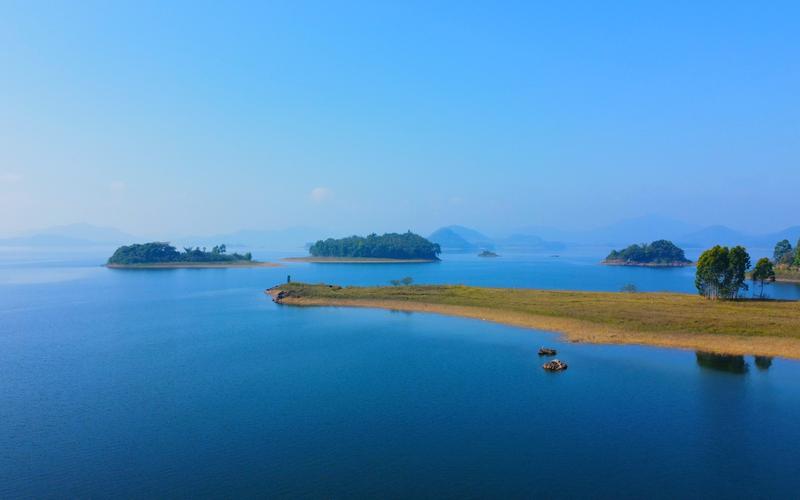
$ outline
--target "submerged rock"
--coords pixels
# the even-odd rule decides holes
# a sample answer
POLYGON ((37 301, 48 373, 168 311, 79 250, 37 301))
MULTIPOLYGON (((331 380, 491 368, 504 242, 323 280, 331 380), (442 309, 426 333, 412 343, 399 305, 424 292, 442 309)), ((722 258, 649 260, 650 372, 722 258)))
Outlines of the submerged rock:
POLYGON ((557 354, 556 350, 551 348, 541 347, 538 352, 539 357, 540 356, 553 356, 557 354))
POLYGON ((566 370, 568 367, 567 363, 556 359, 546 363, 542 365, 543 369, 550 371, 557 371, 566 370))

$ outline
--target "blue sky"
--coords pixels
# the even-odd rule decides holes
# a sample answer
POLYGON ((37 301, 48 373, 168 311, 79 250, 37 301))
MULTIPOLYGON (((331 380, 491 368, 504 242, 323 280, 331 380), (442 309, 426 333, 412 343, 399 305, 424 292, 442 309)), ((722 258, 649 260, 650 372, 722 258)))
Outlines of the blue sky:
POLYGON ((168 6, 144 2, 4 2, 0 8, 0 192, 0 234, 71 222, 111 225, 138 234, 196 234, 302 225, 356 232, 415 229, 423 232, 454 222, 497 232, 534 224, 586 228, 647 214, 659 214, 702 224, 722 223, 741 229, 764 232, 799 223, 800 149, 800 5, 796 2, 727 2, 484 2, 253 3, 171 2, 168 6))

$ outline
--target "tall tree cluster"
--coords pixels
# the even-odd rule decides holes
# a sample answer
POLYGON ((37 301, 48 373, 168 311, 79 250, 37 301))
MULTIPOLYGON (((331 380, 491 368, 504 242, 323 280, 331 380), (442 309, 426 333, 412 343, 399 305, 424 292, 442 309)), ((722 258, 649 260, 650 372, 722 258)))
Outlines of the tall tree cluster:
MULTIPOLYGON (((773 256, 773 260, 776 265, 785 265, 789 266, 793 265, 800 256, 792 247, 791 243, 786 238, 775 245, 773 256)), ((798 242, 798 246, 800 246, 800 242, 798 242)))
POLYGON ((753 283, 760 283, 760 297, 764 298, 764 288, 765 284, 775 282, 776 277, 773 263, 767 258, 765 257, 758 260, 752 274, 753 283))
POLYGON ((695 283, 697 289, 700 294, 710 299, 737 299, 742 291, 747 291, 746 274, 751 265, 750 257, 745 248, 738 246, 731 248, 718 245, 703 252, 698 260, 695 283))
POLYGON ((142 244, 136 244, 119 247, 108 260, 108 264, 125 265, 182 262, 225 262, 247 260, 252 260, 252 254, 248 252, 242 255, 237 253, 228 254, 225 244, 216 246, 209 252, 198 247, 185 247, 183 252, 177 251, 175 247, 165 242, 151 242, 142 244))

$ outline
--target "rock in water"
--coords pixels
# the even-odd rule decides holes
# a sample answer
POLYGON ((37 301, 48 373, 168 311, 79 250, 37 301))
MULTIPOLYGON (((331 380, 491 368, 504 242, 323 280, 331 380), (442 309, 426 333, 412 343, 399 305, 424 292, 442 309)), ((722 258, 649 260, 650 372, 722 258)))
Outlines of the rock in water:
POLYGON ((553 356, 557 354, 557 350, 550 348, 541 347, 538 352, 539 357, 540 356, 553 356))
POLYGON ((567 363, 556 359, 546 363, 542 365, 543 369, 550 371, 557 371, 566 370, 568 367, 567 363))

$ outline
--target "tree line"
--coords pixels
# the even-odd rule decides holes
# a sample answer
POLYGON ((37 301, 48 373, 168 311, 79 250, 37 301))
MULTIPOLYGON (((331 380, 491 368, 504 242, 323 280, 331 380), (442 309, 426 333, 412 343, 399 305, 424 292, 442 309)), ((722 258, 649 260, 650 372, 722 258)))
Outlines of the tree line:
POLYGON ((746 250, 740 246, 729 248, 718 245, 704 252, 698 260, 695 284, 700 294, 711 299, 738 299, 741 292, 749 289, 746 280, 747 272, 751 270, 751 278, 754 283, 760 285, 760 297, 764 296, 764 286, 775 281, 776 277, 776 269, 791 269, 800 268, 800 240, 794 249, 790 242, 786 238, 775 245, 772 260, 765 257, 758 260, 752 270, 750 257, 746 250))
POLYGON ((718 245, 703 252, 697 262, 695 285, 700 294, 711 299, 737 299, 742 291, 746 291, 750 288, 746 283, 746 274, 751 265, 750 257, 744 247, 738 246, 730 248, 718 245))
POLYGON ((793 249, 791 244, 786 238, 776 244, 774 250, 773 257, 775 265, 788 268, 800 268, 800 240, 798 240, 796 247, 793 249))
POLYGON ((441 246, 409 231, 405 233, 387 233, 380 236, 374 233, 365 237, 353 236, 337 239, 330 238, 318 241, 309 247, 309 252, 312 256, 319 257, 379 258, 406 259, 415 259, 438 260, 438 256, 441 252, 441 246))
POLYGON ((243 254, 233 253, 229 255, 225 244, 214 246, 211 251, 206 251, 206 248, 194 247, 184 247, 183 252, 179 252, 176 248, 166 242, 152 242, 148 243, 120 246, 108 260, 108 264, 116 264, 120 265, 166 263, 183 262, 196 262, 200 263, 213 262, 252 261, 252 256, 250 252, 243 254))

